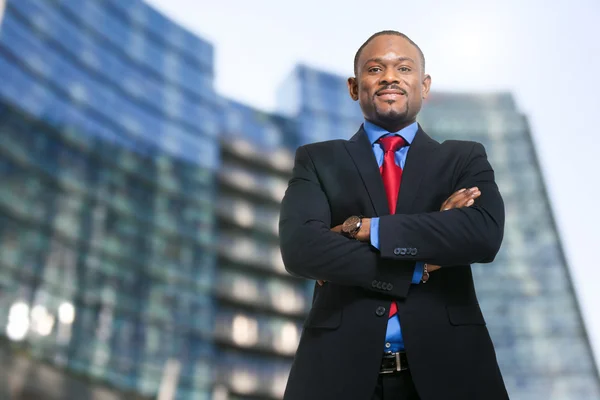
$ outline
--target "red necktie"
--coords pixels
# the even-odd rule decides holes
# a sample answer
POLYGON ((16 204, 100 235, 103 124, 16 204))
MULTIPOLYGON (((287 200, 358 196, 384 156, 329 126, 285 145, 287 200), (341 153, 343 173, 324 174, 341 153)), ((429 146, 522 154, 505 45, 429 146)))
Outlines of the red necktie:
MULTIPOLYGON (((402 177, 402 168, 395 163, 395 152, 406 144, 405 140, 400 136, 394 135, 381 138, 379 142, 384 152, 384 159, 380 170, 387 196, 390 215, 395 214, 397 201, 402 177)), ((397 306, 395 302, 392 302, 390 307, 389 318, 396 314, 397 310, 397 306)))

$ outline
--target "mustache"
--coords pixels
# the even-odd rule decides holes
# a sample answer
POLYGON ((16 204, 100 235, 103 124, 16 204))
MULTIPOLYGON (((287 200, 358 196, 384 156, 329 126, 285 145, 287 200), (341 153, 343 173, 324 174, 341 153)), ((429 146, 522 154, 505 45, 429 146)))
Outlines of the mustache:
POLYGON ((402 95, 406 95, 406 91, 399 86, 397 85, 390 85, 382 88, 377 91, 376 94, 377 95, 381 92, 387 90, 394 90, 398 91, 402 93, 402 95))

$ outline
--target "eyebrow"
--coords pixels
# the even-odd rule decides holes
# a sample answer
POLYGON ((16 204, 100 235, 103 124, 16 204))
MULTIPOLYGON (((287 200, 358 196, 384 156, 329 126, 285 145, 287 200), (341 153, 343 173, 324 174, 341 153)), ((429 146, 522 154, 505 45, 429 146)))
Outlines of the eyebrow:
MULTIPOLYGON (((363 65, 364 66, 368 64, 370 62, 374 62, 383 64, 385 59, 377 57, 379 58, 372 58, 367 60, 363 65)), ((398 62, 409 61, 413 63, 414 64, 416 64, 414 60, 412 58, 404 56, 400 57, 399 57, 394 61, 398 62)))

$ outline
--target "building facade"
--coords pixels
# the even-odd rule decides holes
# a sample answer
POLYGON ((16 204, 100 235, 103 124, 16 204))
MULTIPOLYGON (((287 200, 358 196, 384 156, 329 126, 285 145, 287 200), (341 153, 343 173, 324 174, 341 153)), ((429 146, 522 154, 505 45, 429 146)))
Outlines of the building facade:
POLYGON ((106 383, 127 392, 154 397, 160 390, 167 365, 177 365, 178 399, 211 398, 215 358, 213 343, 215 312, 212 292, 216 263, 215 205, 216 173, 219 164, 218 119, 220 104, 213 90, 213 47, 173 23, 140 1, 102 0, 82 2, 75 0, 56 1, 8 0, 0 32, 0 138, 0 220, 0 322, 4 334, 15 342, 26 342, 32 355, 82 376, 106 383))
POLYGON ((294 121, 298 144, 304 144, 319 141, 350 138, 357 130, 363 119, 358 103, 353 101, 349 96, 346 80, 339 76, 303 65, 298 65, 291 73, 285 84, 278 93, 278 103, 282 106, 279 112, 294 121))
POLYGON ((219 198, 217 203, 218 251, 218 270, 215 285, 215 301, 218 312, 215 335, 215 345, 221 357, 227 360, 219 372, 217 392, 228 399, 231 395, 278 399, 283 396, 292 360, 299 341, 302 322, 308 309, 314 283, 292 277, 285 270, 278 246, 279 205, 286 189, 293 163, 293 152, 284 144, 293 140, 293 133, 282 119, 231 101, 225 101, 221 140, 221 167, 218 174, 219 198))

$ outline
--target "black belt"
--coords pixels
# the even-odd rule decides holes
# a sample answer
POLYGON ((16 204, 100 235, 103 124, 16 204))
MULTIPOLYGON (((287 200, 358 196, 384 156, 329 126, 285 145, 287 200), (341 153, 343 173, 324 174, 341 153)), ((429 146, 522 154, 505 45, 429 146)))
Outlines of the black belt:
POLYGON ((398 372, 410 369, 409 368, 407 358, 405 352, 398 352, 396 353, 387 353, 383 356, 380 369, 380 374, 386 374, 398 372))

